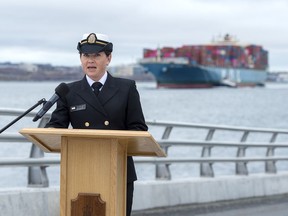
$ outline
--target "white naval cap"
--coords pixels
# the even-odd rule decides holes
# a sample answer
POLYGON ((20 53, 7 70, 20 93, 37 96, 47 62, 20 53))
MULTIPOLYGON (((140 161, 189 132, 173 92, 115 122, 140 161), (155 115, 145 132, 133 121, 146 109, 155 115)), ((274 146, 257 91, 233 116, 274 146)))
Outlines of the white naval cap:
POLYGON ((77 48, 80 53, 96 53, 104 51, 112 52, 113 50, 113 45, 110 41, 109 43, 109 39, 108 35, 99 33, 85 33, 84 35, 83 33, 82 39, 78 44, 77 48))

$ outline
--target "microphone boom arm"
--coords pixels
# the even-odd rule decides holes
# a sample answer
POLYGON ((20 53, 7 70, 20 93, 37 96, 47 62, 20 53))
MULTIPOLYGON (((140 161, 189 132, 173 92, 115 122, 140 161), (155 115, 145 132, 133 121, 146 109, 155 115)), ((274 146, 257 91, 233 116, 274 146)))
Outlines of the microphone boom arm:
POLYGON ((21 115, 15 119, 7 125, 0 130, 0 134, 11 126, 23 117, 29 113, 38 106, 42 104, 45 104, 46 103, 46 99, 44 98, 40 100, 34 105, 26 111, 21 115))

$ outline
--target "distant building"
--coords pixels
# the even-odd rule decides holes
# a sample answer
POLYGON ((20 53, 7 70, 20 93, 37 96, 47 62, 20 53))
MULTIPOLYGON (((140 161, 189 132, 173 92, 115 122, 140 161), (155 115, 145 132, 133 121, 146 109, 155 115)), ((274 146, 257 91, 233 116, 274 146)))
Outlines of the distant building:
POLYGON ((116 77, 119 77, 131 79, 138 81, 154 81, 154 76, 146 71, 143 67, 137 64, 129 64, 127 65, 121 65, 117 66, 109 67, 108 71, 113 75, 116 77))
POLYGON ((283 82, 281 83, 285 82, 285 83, 287 82, 288 84, 288 70, 287 72, 281 71, 283 72, 272 72, 268 73, 267 80, 269 82, 283 82))
POLYGON ((34 73, 38 71, 38 66, 33 64, 24 63, 20 63, 22 64, 19 64, 19 69, 30 72, 34 73))

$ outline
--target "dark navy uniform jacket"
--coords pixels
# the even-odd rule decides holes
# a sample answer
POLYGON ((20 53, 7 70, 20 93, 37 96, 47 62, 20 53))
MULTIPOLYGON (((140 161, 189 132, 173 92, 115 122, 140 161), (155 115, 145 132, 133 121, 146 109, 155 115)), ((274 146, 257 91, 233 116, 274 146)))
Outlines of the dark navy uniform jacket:
MULTIPOLYGON (((45 127, 64 128, 68 128, 70 124, 74 129, 89 129, 124 130, 134 130, 147 131, 148 129, 144 117, 141 106, 139 94, 136 88, 135 81, 121 78, 115 78, 108 73, 108 77, 97 98, 88 83, 85 76, 82 80, 74 82, 68 84, 69 90, 70 90, 66 96, 57 101, 57 107, 53 112, 50 120, 45 127)), ((127 165, 127 182, 131 182, 137 179, 133 160, 131 156, 128 156, 127 165)))

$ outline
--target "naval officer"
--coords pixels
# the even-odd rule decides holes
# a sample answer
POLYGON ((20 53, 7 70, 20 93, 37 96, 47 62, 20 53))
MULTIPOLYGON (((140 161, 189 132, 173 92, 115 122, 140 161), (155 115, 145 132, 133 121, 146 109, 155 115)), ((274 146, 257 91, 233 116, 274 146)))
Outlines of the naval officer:
MULTIPOLYGON (((112 57, 113 45, 109 40, 107 35, 95 33, 83 34, 82 40, 79 41, 77 48, 79 52, 82 69, 85 75, 82 80, 76 81, 68 84, 69 92, 65 97, 58 100, 56 108, 53 112, 51 118, 46 127, 67 128, 71 125, 74 129, 132 130, 147 131, 148 129, 144 117, 141 106, 139 94, 136 88, 135 81, 126 79, 113 77, 107 70, 107 67, 111 61, 112 57)), ((131 156, 127 156, 127 207, 126 209, 127 215, 131 215, 132 203, 133 199, 134 181, 137 179, 133 160, 131 156)))

